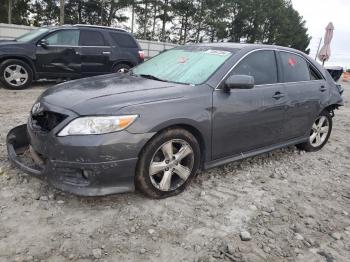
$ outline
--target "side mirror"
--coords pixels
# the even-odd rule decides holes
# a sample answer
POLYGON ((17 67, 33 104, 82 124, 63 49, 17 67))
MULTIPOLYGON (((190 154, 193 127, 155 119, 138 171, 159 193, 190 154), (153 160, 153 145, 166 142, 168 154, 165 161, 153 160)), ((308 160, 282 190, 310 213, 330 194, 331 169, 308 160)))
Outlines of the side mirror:
POLYGON ((230 77, 226 79, 225 83, 224 90, 228 92, 232 89, 250 89, 254 87, 254 77, 247 75, 231 75, 230 77))
POLYGON ((47 40, 45 39, 41 39, 39 43, 39 45, 40 45, 44 48, 46 48, 49 44, 47 40))

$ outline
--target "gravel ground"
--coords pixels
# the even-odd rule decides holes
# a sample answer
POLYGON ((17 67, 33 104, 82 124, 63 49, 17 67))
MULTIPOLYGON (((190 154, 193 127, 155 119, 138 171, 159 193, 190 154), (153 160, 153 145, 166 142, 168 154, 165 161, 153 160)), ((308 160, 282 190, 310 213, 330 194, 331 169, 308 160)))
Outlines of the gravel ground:
MULTIPOLYGON (((16 92, 0 89, 0 261, 191 261, 327 261, 350 261, 350 104, 337 111, 330 141, 320 152, 306 153, 291 147, 234 163, 200 173, 189 188, 181 195, 162 200, 150 200, 137 193, 122 194, 105 197, 85 198, 62 193, 10 166, 7 158, 5 138, 10 128, 25 122, 31 106, 36 98, 48 86, 42 85, 33 89, 16 92)), ((345 98, 350 99, 350 84, 345 85, 345 98)))

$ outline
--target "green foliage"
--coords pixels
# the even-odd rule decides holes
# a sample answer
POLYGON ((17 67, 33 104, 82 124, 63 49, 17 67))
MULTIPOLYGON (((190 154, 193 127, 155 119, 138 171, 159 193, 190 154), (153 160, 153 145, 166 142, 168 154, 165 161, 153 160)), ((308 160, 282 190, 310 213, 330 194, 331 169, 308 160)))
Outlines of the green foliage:
POLYGON ((12 19, 11 23, 16 24, 29 25, 29 17, 30 11, 29 13, 30 0, 4 0, 0 0, 0 23, 8 23, 8 6, 10 1, 12 2, 12 10, 16 10, 16 12, 12 12, 12 19))
MULTIPOLYGON (((65 24, 81 23, 114 26, 119 23, 131 20, 131 9, 135 17, 134 32, 137 37, 144 39, 160 41, 169 41, 182 44, 193 42, 218 42, 223 41, 274 44, 292 47, 308 53, 308 47, 310 40, 304 20, 293 7, 290 0, 65 0, 65 24)), ((30 16, 35 26, 59 24, 59 0, 0 0, 5 2, 0 5, 6 8, 0 8, 0 22, 7 22, 7 7, 8 1, 12 1, 16 7, 13 17, 13 23, 28 24, 30 16)))

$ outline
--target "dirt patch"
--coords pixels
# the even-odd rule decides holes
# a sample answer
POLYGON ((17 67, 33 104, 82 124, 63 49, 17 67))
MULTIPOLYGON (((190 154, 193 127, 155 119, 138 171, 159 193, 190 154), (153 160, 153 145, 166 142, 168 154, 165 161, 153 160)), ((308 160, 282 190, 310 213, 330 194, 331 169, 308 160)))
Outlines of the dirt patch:
MULTIPOLYGON (((329 143, 320 152, 306 153, 291 147, 234 163, 199 174, 188 189, 181 195, 163 200, 151 200, 134 193, 95 198, 85 198, 62 193, 10 166, 7 160, 5 137, 10 128, 25 122, 29 111, 36 98, 45 90, 46 86, 40 86, 33 89, 16 92, 0 89, 0 261, 90 261, 94 260, 109 261, 325 261, 350 261, 350 108, 348 104, 336 113, 332 134, 329 143)), ((345 98, 350 99, 350 85, 345 85, 345 98)))

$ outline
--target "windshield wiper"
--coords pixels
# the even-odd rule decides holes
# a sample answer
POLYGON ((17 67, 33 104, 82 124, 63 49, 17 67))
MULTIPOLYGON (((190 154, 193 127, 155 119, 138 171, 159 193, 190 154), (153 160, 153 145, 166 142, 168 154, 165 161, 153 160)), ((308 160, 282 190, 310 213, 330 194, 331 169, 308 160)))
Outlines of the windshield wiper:
POLYGON ((169 82, 169 81, 162 79, 159 78, 155 76, 148 74, 140 74, 139 76, 149 79, 156 80, 156 81, 169 82))

